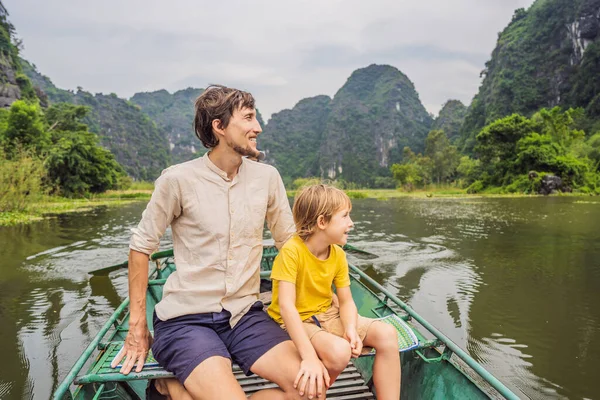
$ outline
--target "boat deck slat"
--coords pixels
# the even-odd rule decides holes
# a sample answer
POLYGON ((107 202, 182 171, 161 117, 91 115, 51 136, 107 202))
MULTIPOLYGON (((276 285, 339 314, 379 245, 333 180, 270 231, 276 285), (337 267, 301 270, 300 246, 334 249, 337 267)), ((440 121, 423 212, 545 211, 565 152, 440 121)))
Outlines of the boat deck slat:
MULTIPOLYGON (((128 375, 121 375, 117 369, 110 368, 110 363, 122 346, 122 342, 109 343, 105 351, 87 374, 77 378, 76 383, 80 384, 91 383, 101 383, 111 381, 132 381, 146 379, 169 378, 174 375, 158 366, 146 366, 140 373, 132 372, 128 375)), ((327 392, 327 398, 333 400, 374 399, 375 397, 354 365, 350 362, 327 392)), ((247 376, 235 363, 231 369, 235 377, 246 394, 250 395, 260 390, 278 387, 277 385, 254 374, 247 376)))
MULTIPOLYGON (((365 382, 352 363, 349 363, 345 370, 338 377, 334 383, 327 392, 327 399, 331 400, 376 399, 365 382)), ((250 395, 260 390, 272 388, 276 388, 277 385, 269 381, 255 375, 245 376, 241 370, 234 364, 234 374, 242 387, 246 395, 250 395)))

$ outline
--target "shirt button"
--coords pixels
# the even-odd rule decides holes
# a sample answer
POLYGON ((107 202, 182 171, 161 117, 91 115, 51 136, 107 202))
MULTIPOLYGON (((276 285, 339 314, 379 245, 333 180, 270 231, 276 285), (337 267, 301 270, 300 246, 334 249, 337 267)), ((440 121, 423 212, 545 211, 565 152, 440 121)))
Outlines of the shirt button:
POLYGON ((233 255, 231 254, 229 254, 229 260, 232 260, 233 259, 233 255))
POLYGON ((232 208, 230 211, 231 214, 234 214, 234 210, 232 208))

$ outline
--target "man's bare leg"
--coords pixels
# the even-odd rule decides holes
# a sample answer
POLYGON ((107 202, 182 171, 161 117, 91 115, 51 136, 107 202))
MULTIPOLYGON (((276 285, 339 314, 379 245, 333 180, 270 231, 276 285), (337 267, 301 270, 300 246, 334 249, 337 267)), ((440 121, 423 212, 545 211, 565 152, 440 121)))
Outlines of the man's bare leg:
MULTIPOLYGON (((298 390, 293 387, 294 381, 300 369, 301 358, 291 339, 278 344, 258 359, 250 368, 252 372, 268 380, 277 384, 281 389, 273 389, 260 391, 251 396, 251 400, 308 399, 306 395, 300 396, 298 390)), ((325 387, 322 394, 318 399, 325 399, 325 387)), ((318 398, 315 395, 314 399, 318 398)))
POLYGON ((155 385, 156 389, 161 395, 166 396, 168 400, 193 400, 190 394, 186 390, 184 386, 175 378, 166 378, 164 379, 157 379, 151 384, 155 385))
POLYGON ((226 358, 218 356, 214 356, 205 360, 195 368, 185 381, 183 385, 193 400, 210 400, 219 399, 246 400, 245 394, 233 375, 231 361, 226 358))

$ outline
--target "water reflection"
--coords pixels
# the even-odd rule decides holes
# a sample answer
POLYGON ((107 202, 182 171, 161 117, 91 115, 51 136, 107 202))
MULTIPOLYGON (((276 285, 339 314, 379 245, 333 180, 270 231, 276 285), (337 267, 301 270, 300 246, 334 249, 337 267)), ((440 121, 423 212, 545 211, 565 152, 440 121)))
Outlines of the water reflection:
MULTIPOLYGON (((386 201, 354 200, 353 218, 356 222, 351 243, 378 255, 377 259, 365 260, 350 256, 351 261, 410 305, 518 393, 533 398, 600 398, 600 391, 594 383, 595 360, 600 359, 600 291, 600 251, 596 244, 599 240, 600 203, 568 198, 544 199, 402 199, 386 201)), ((89 271, 124 261, 130 229, 138 220, 144 205, 135 204, 119 208, 101 208, 85 214, 65 215, 28 226, 0 229, 1 254, 0 275, 0 352, 4 355, 0 373, 0 399, 38 398, 46 399, 69 370, 81 352, 127 294, 126 270, 115 271, 109 276, 90 278, 89 271)), ((169 246, 170 238, 166 235, 164 247, 169 246)))
MULTIPOLYGON (((600 267, 597 261, 600 252, 595 244, 600 238, 595 221, 600 220, 600 207, 566 198, 543 199, 454 199, 406 200, 373 202, 368 200, 354 205, 353 214, 356 219, 370 218, 370 224, 358 224, 356 230, 357 244, 381 255, 380 259, 370 261, 367 272, 384 283, 454 341, 468 351, 514 390, 532 398, 589 398, 600 395, 591 377, 595 369, 592 363, 600 354, 600 313, 592 304, 599 304, 600 267)), ((361 260, 354 261, 361 267, 361 260)))

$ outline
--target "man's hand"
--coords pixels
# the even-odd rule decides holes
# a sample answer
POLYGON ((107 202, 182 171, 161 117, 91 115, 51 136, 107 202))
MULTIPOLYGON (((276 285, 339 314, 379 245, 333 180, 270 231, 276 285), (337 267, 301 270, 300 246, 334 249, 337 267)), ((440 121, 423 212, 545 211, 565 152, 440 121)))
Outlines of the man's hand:
POLYGON ((125 340, 124 345, 117 355, 111 363, 111 367, 114 368, 123 360, 120 372, 126 375, 130 372, 135 364, 137 364, 135 372, 141 372, 147 356, 150 347, 152 343, 152 337, 145 322, 138 328, 131 326, 125 340))
POLYGON ((330 386, 330 378, 327 370, 321 361, 317 357, 304 360, 301 363, 300 370, 294 382, 294 388, 298 389, 300 396, 302 396, 306 393, 311 400, 316 395, 319 399, 330 386), (325 388, 323 387, 325 383, 325 388))
POLYGON ((359 357, 362 351, 363 344, 355 328, 351 328, 346 330, 344 334, 344 338, 350 343, 351 347, 351 354, 353 358, 359 357))

